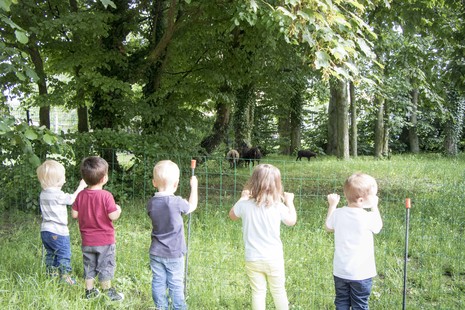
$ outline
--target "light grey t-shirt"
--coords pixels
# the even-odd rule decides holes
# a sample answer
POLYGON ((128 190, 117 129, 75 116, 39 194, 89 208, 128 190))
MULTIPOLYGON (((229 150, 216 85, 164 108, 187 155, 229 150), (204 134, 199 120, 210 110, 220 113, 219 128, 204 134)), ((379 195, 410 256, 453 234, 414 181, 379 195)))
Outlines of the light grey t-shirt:
POLYGON ((69 235, 68 222, 68 214, 67 205, 72 205, 74 201, 73 195, 64 193, 60 188, 50 188, 43 190, 40 194, 40 205, 42 217, 41 231, 46 231, 58 234, 58 235, 67 236, 69 235))

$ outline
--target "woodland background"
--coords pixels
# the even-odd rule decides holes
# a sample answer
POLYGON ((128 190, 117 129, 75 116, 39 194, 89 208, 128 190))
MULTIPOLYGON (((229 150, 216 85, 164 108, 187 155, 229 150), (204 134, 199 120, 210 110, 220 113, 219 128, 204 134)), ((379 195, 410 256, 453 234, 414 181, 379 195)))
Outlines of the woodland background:
POLYGON ((200 1, 46 0, 0 0, 0 68, 1 106, 0 137, 2 144, 1 160, 26 160, 36 166, 47 153, 63 153, 72 144, 78 146, 91 144, 95 148, 123 149, 137 156, 147 152, 186 153, 204 156, 223 154, 230 148, 260 146, 263 153, 295 154, 296 150, 304 148, 345 159, 359 155, 388 156, 392 153, 438 152, 454 156, 464 148, 464 24, 465 5, 463 0, 393 0, 233 1, 200 1), (70 130, 49 131, 53 109, 67 112, 75 122, 70 130), (20 107, 13 112, 12 103, 20 107))

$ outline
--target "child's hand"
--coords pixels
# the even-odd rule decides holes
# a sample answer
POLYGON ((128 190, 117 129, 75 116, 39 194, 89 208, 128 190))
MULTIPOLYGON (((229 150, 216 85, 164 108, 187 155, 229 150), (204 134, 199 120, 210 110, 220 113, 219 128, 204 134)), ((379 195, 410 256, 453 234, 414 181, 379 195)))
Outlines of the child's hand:
POLYGON ((195 190, 198 186, 198 180, 196 176, 192 176, 190 180, 190 184, 191 188, 195 188, 195 190))
POLYGON ((249 199, 250 195, 250 191, 248 190, 243 190, 241 193, 241 199, 249 199))
POLYGON ((285 204, 288 205, 291 203, 293 203, 294 197, 294 193, 284 192, 283 199, 285 204))
POLYGON ((83 179, 81 179, 79 184, 79 188, 83 188, 87 187, 87 185, 83 179))
POLYGON ((338 194, 334 193, 327 195, 327 199, 330 207, 336 207, 340 200, 340 196, 338 194))

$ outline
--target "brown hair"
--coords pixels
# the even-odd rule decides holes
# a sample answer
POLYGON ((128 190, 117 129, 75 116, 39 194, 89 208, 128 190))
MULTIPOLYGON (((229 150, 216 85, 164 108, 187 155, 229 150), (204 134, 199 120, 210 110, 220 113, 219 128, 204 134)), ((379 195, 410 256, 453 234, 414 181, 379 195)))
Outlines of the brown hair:
POLYGON ((106 160, 100 157, 96 156, 89 156, 91 157, 84 158, 81 163, 80 169, 81 175, 87 185, 92 186, 97 184, 101 181, 104 176, 108 174, 108 164, 106 160))
POLYGON ((347 178, 344 184, 344 194, 349 204, 357 201, 357 199, 366 197, 370 194, 377 193, 377 183, 375 179, 371 176, 363 173, 356 173, 347 178))
POLYGON ((282 196, 283 192, 283 187, 282 187, 280 170, 274 166, 270 164, 260 164, 254 168, 252 175, 244 188, 250 190, 250 196, 255 199, 258 206, 263 205, 268 207, 275 203, 279 202, 282 196))

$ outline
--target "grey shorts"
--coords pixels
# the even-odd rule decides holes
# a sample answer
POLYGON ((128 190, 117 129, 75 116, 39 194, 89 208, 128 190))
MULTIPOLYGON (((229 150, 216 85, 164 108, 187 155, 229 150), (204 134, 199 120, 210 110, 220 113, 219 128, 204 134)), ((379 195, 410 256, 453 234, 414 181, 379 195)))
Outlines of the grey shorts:
POLYGON ((113 279, 116 266, 116 247, 115 243, 110 245, 100 246, 82 246, 83 259, 84 269, 84 273, 85 279, 93 279, 98 276, 100 282, 104 282, 113 279))

